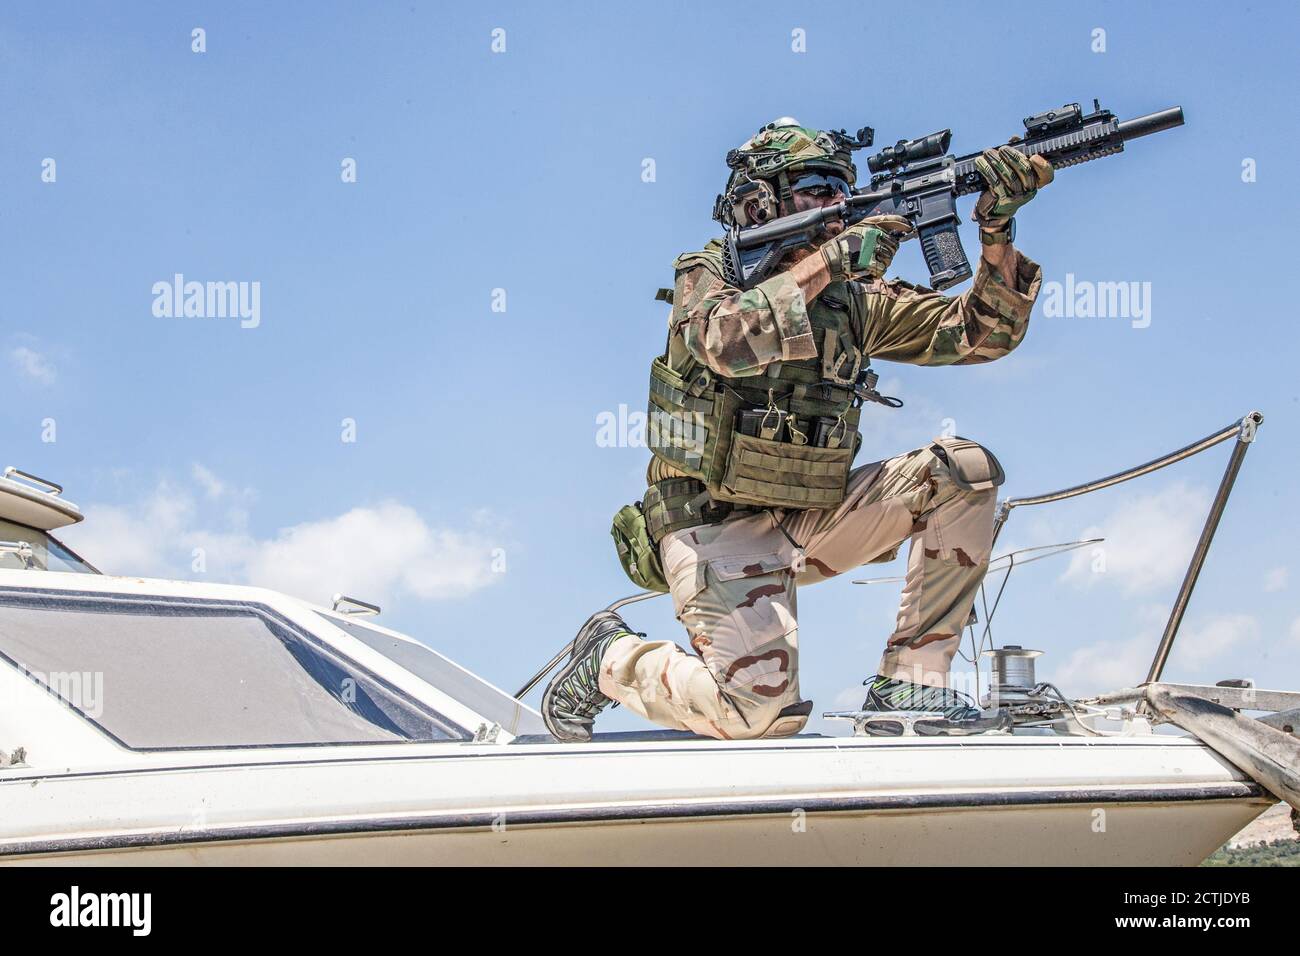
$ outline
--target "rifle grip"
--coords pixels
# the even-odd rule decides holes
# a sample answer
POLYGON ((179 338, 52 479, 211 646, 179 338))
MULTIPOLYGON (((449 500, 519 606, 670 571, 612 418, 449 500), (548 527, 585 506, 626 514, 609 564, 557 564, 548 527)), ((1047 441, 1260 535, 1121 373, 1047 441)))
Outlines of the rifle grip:
POLYGON ((972 271, 961 243, 956 222, 950 221, 920 227, 919 234, 922 250, 931 279, 931 285, 934 289, 942 291, 971 277, 972 271))

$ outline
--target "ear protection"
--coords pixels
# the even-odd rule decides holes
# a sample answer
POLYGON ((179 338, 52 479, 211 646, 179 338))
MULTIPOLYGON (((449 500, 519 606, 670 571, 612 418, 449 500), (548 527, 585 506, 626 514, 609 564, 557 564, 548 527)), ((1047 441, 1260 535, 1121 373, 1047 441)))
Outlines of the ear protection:
POLYGON ((735 225, 745 228, 761 224, 778 216, 779 203, 776 193, 772 186, 764 180, 750 180, 736 186, 724 199, 724 215, 730 218, 735 225))

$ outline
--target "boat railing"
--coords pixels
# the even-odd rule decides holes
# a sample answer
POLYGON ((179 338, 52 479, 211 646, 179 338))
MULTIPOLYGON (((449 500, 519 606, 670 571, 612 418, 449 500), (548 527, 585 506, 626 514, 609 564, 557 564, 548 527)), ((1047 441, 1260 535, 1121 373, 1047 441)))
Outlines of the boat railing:
POLYGON ((1154 683, 1159 681, 1214 536, 1247 451, 1254 441, 1264 416, 1258 411, 1252 411, 1237 421, 1200 440, 1140 465, 1108 476, 1049 493, 1006 500, 1000 504, 995 520, 993 537, 995 542, 1014 508, 1055 502, 1100 490, 1137 478, 1184 460, 1234 438, 1236 443, 1220 482, 1144 683, 1154 683))

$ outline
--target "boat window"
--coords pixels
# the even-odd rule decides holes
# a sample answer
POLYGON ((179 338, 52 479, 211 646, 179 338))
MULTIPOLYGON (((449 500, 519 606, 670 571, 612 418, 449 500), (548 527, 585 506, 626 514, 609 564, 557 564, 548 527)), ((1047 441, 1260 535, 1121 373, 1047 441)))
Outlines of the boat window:
POLYGON ((8 547, 0 548, 0 568, 29 569, 94 574, 99 572, 51 535, 16 523, 0 520, 0 541, 12 544, 26 542, 31 548, 30 556, 25 556, 8 547))
POLYGON ((54 591, 0 590, 0 656, 38 681, 127 748, 144 750, 463 740, 471 734, 262 605, 113 595, 65 595, 54 591))
POLYGON ((47 564, 46 569, 52 571, 61 571, 65 572, 99 574, 100 572, 62 543, 51 535, 46 535, 47 564))
POLYGON ((337 614, 320 614, 323 618, 423 679, 450 697, 503 728, 512 735, 548 733, 539 715, 510 695, 463 668, 426 645, 395 637, 360 621, 347 619, 337 614))

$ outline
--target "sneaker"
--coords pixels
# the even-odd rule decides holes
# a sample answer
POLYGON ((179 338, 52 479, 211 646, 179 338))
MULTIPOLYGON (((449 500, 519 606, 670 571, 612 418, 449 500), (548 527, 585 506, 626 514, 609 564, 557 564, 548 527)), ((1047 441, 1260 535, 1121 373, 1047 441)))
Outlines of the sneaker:
POLYGON ((607 649, 616 640, 634 634, 616 612, 602 611, 592 616, 583 626, 576 637, 569 661, 560 669, 544 691, 541 708, 543 719, 548 729, 557 740, 568 742, 587 742, 591 740, 595 717, 613 702, 599 688, 598 681, 600 664, 607 649))
POLYGON ((865 711, 901 711, 941 713, 948 721, 962 721, 978 719, 982 713, 967 696, 949 688, 918 684, 905 680, 877 675, 863 682, 868 686, 867 697, 861 709, 865 711))

